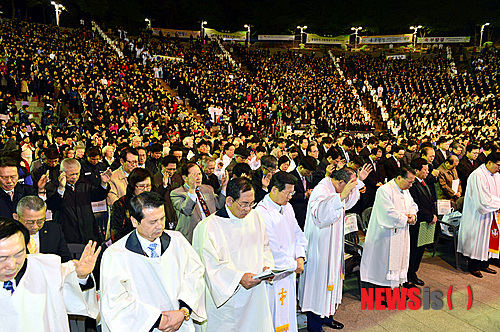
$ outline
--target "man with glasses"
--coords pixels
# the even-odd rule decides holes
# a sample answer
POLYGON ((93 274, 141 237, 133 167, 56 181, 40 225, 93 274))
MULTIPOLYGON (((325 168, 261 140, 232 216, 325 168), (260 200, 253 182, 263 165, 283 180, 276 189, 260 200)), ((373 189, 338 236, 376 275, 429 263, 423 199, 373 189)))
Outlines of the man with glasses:
POLYGON ((377 287, 388 287, 395 288, 406 283, 409 266, 410 250, 410 237, 409 226, 415 224, 418 208, 409 191, 416 179, 416 171, 409 167, 401 167, 394 179, 381 186, 377 192, 366 236, 360 269, 362 281, 369 283, 377 287))
POLYGON ((277 170, 278 161, 274 156, 270 155, 266 155, 261 158, 261 167, 254 172, 252 179, 255 195, 255 199, 256 203, 260 202, 268 192, 268 187, 271 179, 274 174, 277 170))
POLYGON ((481 271, 495 275, 497 271, 489 267, 488 259, 496 259, 495 265, 498 265, 499 252, 500 206, 500 153, 494 152, 488 155, 485 163, 471 173, 468 179, 468 188, 465 195, 463 212, 458 239, 458 246, 457 250, 465 256, 469 257, 469 272, 476 277, 483 278, 481 271))
POLYGON ((112 206, 113 203, 121 197, 125 195, 128 182, 127 178, 131 171, 138 166, 139 158, 137 150, 133 148, 127 148, 122 150, 120 154, 120 160, 121 166, 111 174, 110 187, 109 193, 107 197, 107 202, 108 206, 112 206))
POLYGON ((295 193, 294 189, 297 179, 291 174, 284 172, 279 172, 274 174, 269 185, 270 191, 258 205, 255 209, 262 216, 272 252, 276 269, 289 269, 287 273, 275 278, 272 284, 267 284, 267 288, 274 326, 275 330, 281 330, 288 326, 288 331, 292 332, 297 331, 296 306, 296 273, 300 274, 304 270, 305 254, 307 241, 295 218, 294 210, 289 202, 295 193))
POLYGON ((66 242, 60 225, 53 222, 46 222, 46 205, 44 201, 37 196, 24 196, 19 202, 16 209, 16 213, 13 214, 14 219, 20 221, 28 230, 30 234, 30 240, 27 247, 30 254, 39 253, 60 255, 62 263, 72 260, 72 257, 66 242))
POLYGON ((40 167, 31 170, 31 175, 33 182, 33 186, 37 191, 38 187, 38 183, 42 176, 48 172, 49 180, 56 183, 59 176, 59 162, 60 158, 59 154, 57 150, 52 148, 47 148, 49 149, 45 149, 42 159, 43 163, 40 167))
MULTIPOLYGON (((13 218, 18 202, 24 197, 30 195, 36 195, 37 191, 31 186, 18 183, 19 175, 19 165, 15 159, 7 157, 2 157, 0 160, 0 217, 13 218)), ((48 175, 44 174, 38 181, 38 194, 45 199, 46 193, 45 187, 48 180, 48 175)))
POLYGON ((265 228, 265 224, 260 214, 251 209, 255 206, 254 192, 251 181, 246 178, 241 177, 230 180, 227 186, 227 195, 224 207, 199 223, 194 232, 193 239, 193 246, 200 256, 205 266, 205 278, 207 285, 206 307, 208 316, 207 321, 206 332, 233 331, 274 331, 271 312, 265 285, 260 280, 252 278, 267 269, 274 267, 274 262, 265 228))

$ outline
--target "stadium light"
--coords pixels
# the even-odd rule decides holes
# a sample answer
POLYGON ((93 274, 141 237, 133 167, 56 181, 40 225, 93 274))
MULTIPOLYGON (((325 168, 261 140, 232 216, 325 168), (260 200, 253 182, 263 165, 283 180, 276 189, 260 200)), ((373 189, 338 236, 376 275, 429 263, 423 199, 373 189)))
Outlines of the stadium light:
POLYGON ((205 25, 209 22, 205 21, 202 21, 201 24, 201 32, 200 32, 202 40, 204 37, 204 25, 205 25))
POLYGON ((307 29, 307 26, 297 26, 297 29, 300 29, 301 35, 301 44, 303 44, 303 38, 304 30, 307 29))
POLYGON ((145 22, 149 23, 148 24, 148 28, 151 29, 151 20, 147 18, 145 18, 145 22))
POLYGON ((480 46, 479 51, 481 54, 482 48, 482 42, 483 34, 485 26, 491 25, 489 24, 491 23, 486 23, 481 26, 480 43, 479 47, 480 46))
POLYGON ((56 1, 51 1, 51 4, 55 7, 56 19, 57 26, 59 26, 59 18, 62 11, 67 9, 63 6, 64 5, 54 2, 56 1))
POLYGON ((417 26, 411 26, 410 29, 414 30, 413 37, 414 41, 413 42, 414 45, 413 50, 415 53, 416 49, 416 38, 417 30, 423 27, 420 25, 417 26))
POLYGON ((351 27, 351 30, 354 31, 355 31, 355 52, 357 49, 357 43, 358 35, 358 31, 362 30, 362 27, 351 27))
POLYGON ((245 23, 244 27, 247 28, 248 40, 248 47, 250 47, 250 38, 251 26, 246 24, 245 23))

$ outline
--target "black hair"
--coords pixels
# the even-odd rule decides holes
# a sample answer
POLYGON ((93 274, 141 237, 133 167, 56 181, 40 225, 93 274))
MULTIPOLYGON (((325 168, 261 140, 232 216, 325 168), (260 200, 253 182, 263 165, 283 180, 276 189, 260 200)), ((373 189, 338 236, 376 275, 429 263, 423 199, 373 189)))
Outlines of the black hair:
POLYGON ((166 155, 161 161, 161 165, 165 167, 167 167, 168 164, 175 164, 177 168, 178 158, 172 155, 166 155))
POLYGON ((332 178, 338 181, 342 181, 346 182, 346 183, 350 181, 352 176, 356 174, 354 170, 353 169, 348 167, 344 167, 344 168, 335 171, 331 174, 331 178, 332 178))
POLYGON ((153 175, 148 169, 137 167, 132 170, 127 179, 128 181, 126 192, 127 194, 132 195, 134 194, 136 184, 145 180, 149 177, 151 181, 151 184, 153 184, 153 175))
POLYGON ((0 240, 5 239, 20 232, 23 234, 26 246, 30 240, 30 235, 28 229, 19 221, 4 217, 0 217, 0 240))
POLYGON ((138 151, 134 148, 129 147, 124 149, 120 152, 120 159, 122 159, 125 163, 127 159, 126 158, 127 154, 131 154, 135 156, 138 156, 138 151))
POLYGON ((285 188, 287 183, 288 184, 295 186, 297 183, 297 178, 291 174, 286 172, 281 171, 276 173, 272 176, 272 177, 269 184, 269 188, 271 188, 276 187, 279 191, 283 191, 285 188))
POLYGON ((423 158, 417 158, 413 160, 412 160, 410 165, 411 167, 412 168, 418 171, 420 171, 424 165, 428 165, 428 161, 423 158))
POLYGON ((300 160, 299 166, 301 166, 305 169, 312 172, 316 171, 317 167, 317 163, 315 159, 314 158, 309 156, 306 156, 300 160))
POLYGON ((498 152, 493 152, 489 154, 486 160, 486 162, 492 161, 490 162, 497 163, 499 160, 500 162, 500 153, 498 152))
POLYGON ((246 163, 238 163, 233 167, 232 174, 233 176, 240 177, 244 174, 249 175, 247 176, 252 176, 252 170, 250 166, 246 163))
POLYGON ((237 177, 239 178, 234 178, 229 181, 227 185, 226 192, 227 197, 231 197, 234 201, 235 200, 239 199, 242 193, 249 192, 247 191, 253 190, 252 182, 248 179, 244 177, 237 177))
POLYGON ((151 208, 157 208, 162 206, 165 204, 165 200, 158 194, 154 192, 144 192, 134 197, 130 200, 129 211, 131 217, 133 217, 139 224, 144 218, 144 209, 151 208))

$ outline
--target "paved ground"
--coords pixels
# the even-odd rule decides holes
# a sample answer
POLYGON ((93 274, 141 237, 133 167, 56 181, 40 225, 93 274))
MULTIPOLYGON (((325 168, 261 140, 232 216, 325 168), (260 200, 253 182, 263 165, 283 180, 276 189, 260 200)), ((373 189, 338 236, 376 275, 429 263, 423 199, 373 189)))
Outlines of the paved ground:
MULTIPOLYGON (((424 287, 429 287, 431 292, 437 290, 443 293, 444 304, 442 310, 414 310, 394 311, 384 310, 362 311, 359 296, 356 279, 352 277, 346 281, 343 301, 334 318, 346 325, 342 331, 402 331, 451 331, 455 332, 468 331, 484 331, 491 332, 500 330, 500 268, 492 267, 499 270, 499 274, 495 275, 483 273, 484 278, 480 279, 468 274, 466 261, 462 258, 462 271, 455 269, 454 257, 443 254, 434 258, 426 251, 418 275, 426 283, 424 287), (446 298, 449 286, 453 286, 452 297, 452 311, 448 308, 446 298), (467 286, 471 287, 473 298, 471 309, 467 311, 468 295, 467 286)), ((325 327, 323 331, 328 332, 335 331, 325 327)), ((303 328, 300 332, 306 332, 303 328)))

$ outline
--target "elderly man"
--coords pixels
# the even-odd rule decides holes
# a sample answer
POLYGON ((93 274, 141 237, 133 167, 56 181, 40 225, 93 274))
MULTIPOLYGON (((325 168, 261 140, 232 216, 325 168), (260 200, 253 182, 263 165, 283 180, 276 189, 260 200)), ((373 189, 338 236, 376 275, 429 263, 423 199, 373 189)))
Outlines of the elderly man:
MULTIPOLYGON (((355 205, 359 198, 359 188, 363 186, 362 182, 358 182, 355 172, 348 167, 332 172, 331 177, 324 178, 313 190, 309 200, 305 226, 305 235, 308 242, 307 251, 307 263, 303 274, 299 280, 299 303, 303 311, 307 313, 307 327, 310 332, 321 332, 323 324, 335 329, 343 329, 343 324, 332 319, 336 309, 341 302, 342 296, 344 253, 344 226, 345 210, 355 205)), ((369 172, 364 169, 360 174, 360 180, 364 180, 369 172)))
MULTIPOLYGON (((32 186, 18 183, 19 175, 19 164, 14 159, 7 157, 2 157, 0 160, 0 216, 3 217, 12 218, 15 212, 16 207, 19 201, 24 197, 30 195, 35 195, 37 192, 32 186)), ((38 193, 41 197, 46 198, 46 193, 45 187, 48 180, 48 171, 46 174, 42 175, 38 182, 38 193)))
POLYGON ((269 299, 275 330, 285 329, 286 326, 290 332, 297 331, 296 309, 296 274, 300 274, 304 270, 305 254, 307 241, 295 218, 294 210, 289 202, 290 198, 295 194, 294 187, 298 180, 292 175, 285 172, 279 172, 274 174, 269 185, 270 191, 255 209, 263 218, 274 260, 276 269, 289 269, 288 273, 275 277, 272 284, 267 285, 269 299))
POLYGON ((40 253, 55 254, 61 257, 61 262, 66 262, 73 259, 69 250, 62 231, 61 225, 53 222, 46 222, 46 204, 39 196, 24 196, 19 202, 16 209, 16 213, 14 213, 14 219, 19 221, 29 230, 30 238, 27 248, 30 254, 40 253))
POLYGON ((20 222, 6 218, 0 217, 0 285, 0 309, 2 318, 1 331, 21 332, 28 331, 55 331, 70 332, 67 314, 83 315, 95 318, 98 314, 98 308, 94 282, 90 274, 94 268, 100 249, 96 250, 96 243, 88 243, 79 261, 73 261, 61 264, 61 260, 59 256, 47 254, 33 254, 27 255, 26 247, 30 240, 29 232, 20 222))
POLYGON ((123 149, 120 154, 120 160, 121 166, 111 174, 110 187, 109 193, 107 198, 107 202, 108 206, 112 206, 113 203, 121 197, 126 194, 126 188, 128 183, 127 178, 130 173, 133 169, 137 167, 138 163, 138 153, 136 149, 130 148, 123 149))
POLYGON ((97 241, 101 241, 105 239, 100 238, 97 225, 92 210, 91 203, 103 200, 108 194, 109 188, 108 183, 112 174, 109 169, 100 175, 101 180, 99 186, 96 187, 84 179, 80 177, 81 165, 76 159, 67 159, 62 160, 60 168, 61 173, 57 183, 51 183, 47 186, 49 194, 47 201, 47 205, 53 212, 54 222, 59 223, 62 227, 67 243, 78 243, 85 244, 90 240, 97 241))
POLYGON ((130 217, 135 230, 109 247, 104 253, 101 264, 101 314, 103 331, 135 331, 139 332, 158 331, 177 331, 186 332, 195 330, 192 318, 200 322, 206 319, 204 302, 205 292, 205 284, 203 278, 203 266, 196 252, 180 233, 173 231, 165 231, 165 218, 164 201, 158 194, 151 192, 144 192, 132 198, 130 204, 130 217))
POLYGON ((240 177, 229 181, 226 202, 225 206, 216 213, 205 219, 195 228, 193 239, 193 246, 200 256, 205 266, 205 278, 207 285, 206 303, 207 307, 207 321, 206 332, 233 331, 247 332, 262 331, 274 331, 272 317, 265 285, 260 280, 252 278, 267 269, 274 267, 273 258, 265 228, 265 224, 261 216, 252 209, 255 203, 253 188, 250 180, 240 177))
POLYGON ((185 183, 183 186, 171 191, 171 197, 172 203, 177 215, 178 222, 176 230, 181 232, 188 240, 191 244, 193 231, 199 222, 214 213, 224 206, 226 185, 228 180, 226 175, 221 183, 221 194, 215 194, 211 186, 202 184, 202 173, 200 168, 197 164, 191 163, 181 166, 181 174, 185 183))
POLYGON ((215 162, 213 158, 207 156, 201 160, 200 164, 203 174, 202 184, 210 185, 213 188, 214 192, 218 192, 220 188, 220 185, 219 180, 215 174, 214 175, 215 167, 215 162))
POLYGON ((366 236, 360 269, 362 281, 378 286, 395 288, 407 282, 407 274, 409 265, 410 249, 410 240, 409 225, 415 224, 418 207, 415 203, 409 191, 415 180, 415 170, 403 166, 398 172, 396 178, 380 187, 377 192, 366 236))
POLYGON ((437 189, 438 199, 450 200, 455 208, 456 209, 457 205, 460 206, 459 201, 462 193, 462 188, 458 176, 456 168, 459 163, 459 159, 455 156, 451 155, 436 169, 439 171, 438 180, 438 184, 437 189), (454 187, 454 183, 458 183, 458 186, 454 187))
POLYGON ((500 153, 494 152, 488 155, 485 163, 471 173, 468 180, 468 189, 465 195, 463 215, 462 214, 457 250, 469 258, 469 270, 471 274, 478 278, 482 278, 481 271, 494 274, 498 272, 488 267, 488 258, 499 258, 500 193, 500 153))

